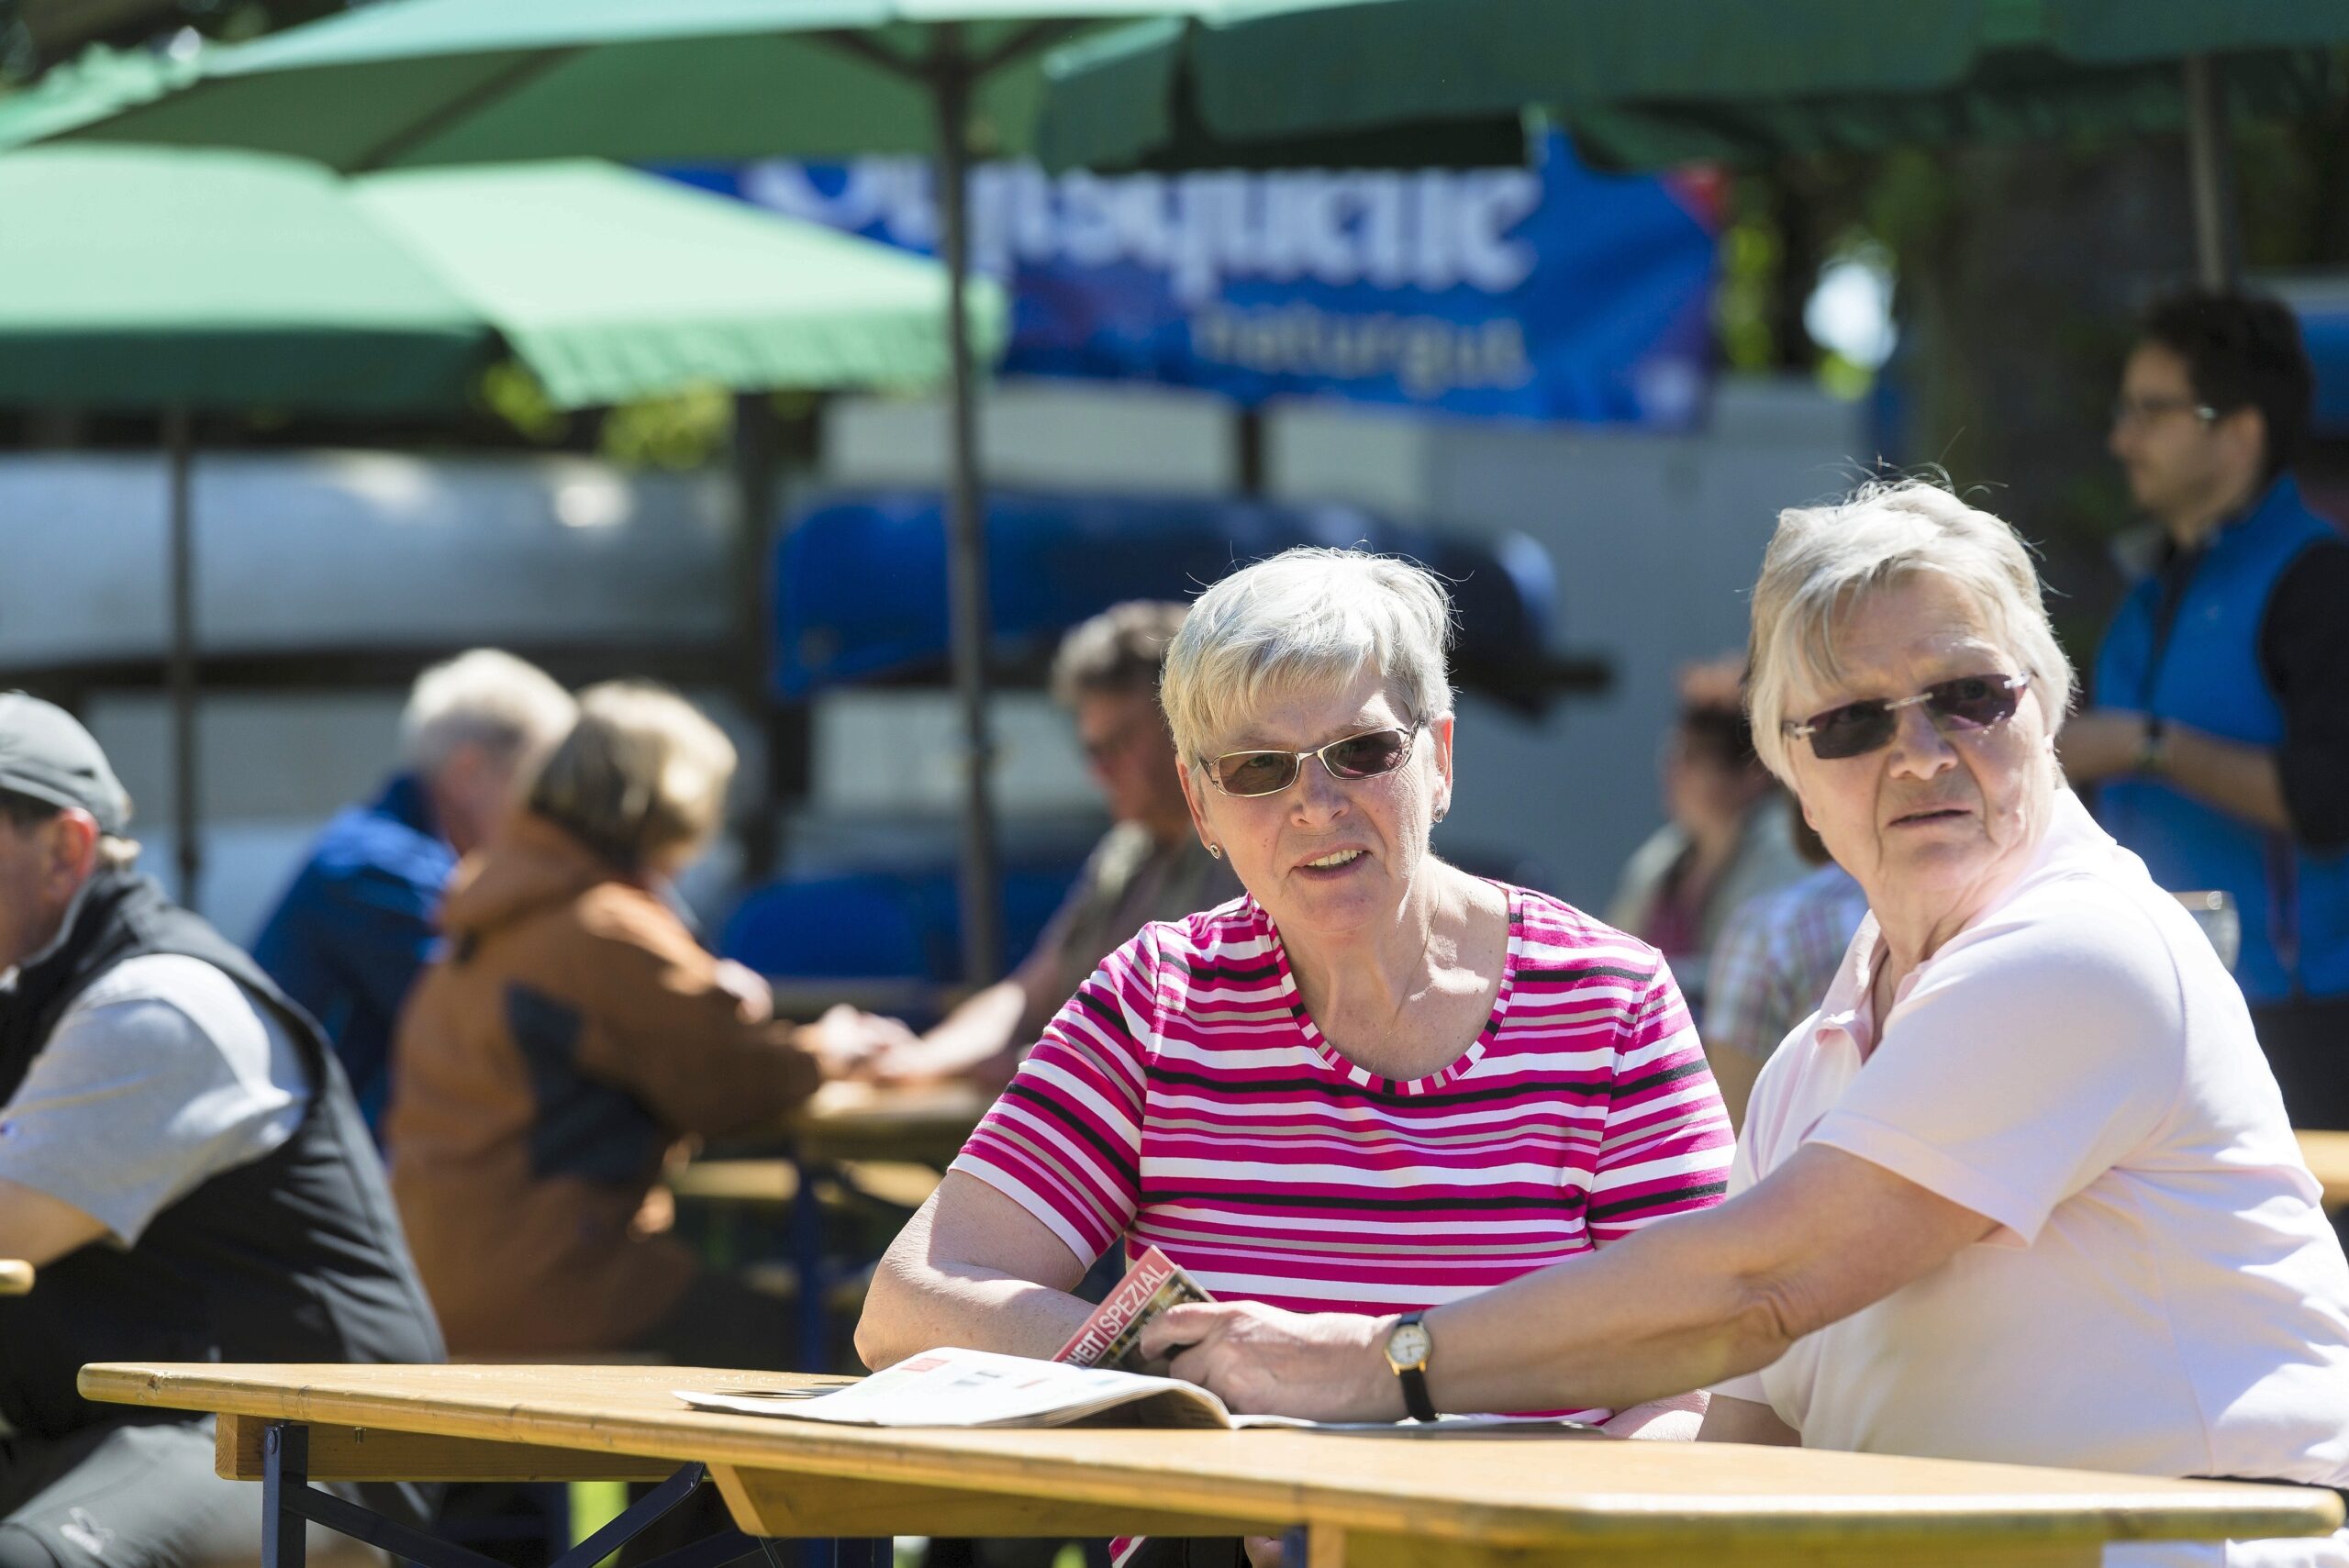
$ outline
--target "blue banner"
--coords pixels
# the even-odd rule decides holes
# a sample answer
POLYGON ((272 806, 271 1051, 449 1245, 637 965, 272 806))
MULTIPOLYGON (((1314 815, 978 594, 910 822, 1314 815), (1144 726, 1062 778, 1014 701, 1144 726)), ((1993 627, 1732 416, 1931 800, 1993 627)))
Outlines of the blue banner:
MULTIPOLYGON (((974 265, 1009 283, 1015 303, 1014 334, 1002 369, 1010 373, 1140 379, 1213 390, 1248 405, 1284 395, 1328 395, 1471 414, 1685 428, 1699 417, 1710 375, 1714 224, 1705 185, 1689 178, 1601 175, 1578 164, 1564 137, 1551 136, 1535 168, 1049 176, 1033 165, 993 164, 974 172, 971 195, 974 265)), ((682 178, 789 214, 922 251, 934 250, 937 220, 926 160, 874 157, 841 166, 776 161, 729 170, 671 171, 682 178)))

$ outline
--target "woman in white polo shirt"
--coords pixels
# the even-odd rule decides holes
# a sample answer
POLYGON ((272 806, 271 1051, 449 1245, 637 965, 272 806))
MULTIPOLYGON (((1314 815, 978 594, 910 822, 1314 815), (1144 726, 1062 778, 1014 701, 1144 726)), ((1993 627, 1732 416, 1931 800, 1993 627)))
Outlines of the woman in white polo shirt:
MULTIPOLYGON (((1645 1230, 1617 1247, 1429 1312, 1415 1329, 1388 1318, 1291 1315, 1244 1305, 1175 1308, 1145 1344, 1243 1407, 1331 1418, 1400 1415, 1402 1378, 1419 1376, 1440 1409, 1624 1405, 1710 1385, 1707 1439, 2150 1473, 2349 1485, 2349 1264, 2322 1214, 2239 992, 2192 921, 2063 785, 2054 745, 2074 687, 2026 549, 2003 522, 1929 484, 1865 488, 1842 505, 1784 513, 1754 593, 1751 702, 1757 746, 1871 906, 1822 1007, 1773 1055, 1755 1087, 1725 1204, 1645 1230)), ((2348 1533, 2230 1548, 2231 1562, 2349 1565, 2348 1533)), ((2210 1560, 2217 1549, 2151 1549, 2164 1561, 2210 1560)))

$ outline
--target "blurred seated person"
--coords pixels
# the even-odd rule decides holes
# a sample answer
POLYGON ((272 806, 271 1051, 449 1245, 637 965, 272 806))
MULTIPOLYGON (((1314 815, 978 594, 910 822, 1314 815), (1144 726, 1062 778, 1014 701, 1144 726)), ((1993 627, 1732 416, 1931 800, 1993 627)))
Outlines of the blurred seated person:
POLYGON ((350 1078, 370 1131, 379 1129, 390 1081, 388 1057, 399 1006, 438 939, 435 919, 444 887, 460 857, 476 848, 510 807, 518 784, 569 728, 576 713, 571 695, 536 667, 502 651, 482 648, 431 667, 416 681, 402 717, 399 768, 371 803, 344 809, 323 830, 259 934, 252 954, 273 979, 324 1028, 350 1078))
POLYGON ((1023 1051, 1105 958, 1146 924, 1214 907, 1241 894, 1240 882, 1192 833, 1170 733, 1156 694, 1166 651, 1185 618, 1185 605, 1130 600, 1090 618, 1068 632, 1056 654, 1050 682, 1054 698, 1071 712, 1086 762, 1114 820, 1031 952, 1008 978, 969 997, 924 1036, 916 1037, 891 1019, 866 1018, 872 1040, 883 1049, 873 1069, 885 1081, 968 1075, 1007 1081, 1023 1051))
POLYGON ((737 758, 730 741, 686 701, 657 686, 623 681, 583 693, 579 717, 530 784, 524 807, 460 866, 442 910, 449 948, 421 976, 399 1020, 387 1128, 393 1190, 453 1351, 471 1356, 652 1349, 696 1364, 774 1367, 792 1342, 788 1305, 729 1277, 704 1273, 685 1245, 640 1221, 670 1150, 686 1136, 744 1133, 774 1125, 824 1077, 820 1031, 776 1021, 763 981, 702 949, 663 897, 674 876, 705 851, 717 831, 737 758))
POLYGON ((1662 781, 1667 820, 1629 859, 1606 918, 1610 924, 1659 948, 1671 962, 1692 1007, 1701 1007, 1709 955, 1731 913, 1757 895, 1787 885, 1804 876, 1806 867, 1793 846, 1788 802, 1756 755, 1741 690, 1741 662, 1728 658, 1684 667, 1679 678, 1681 710, 1663 752, 1662 781))
POLYGON ((1817 832, 1798 810, 1789 814, 1792 840, 1798 854, 1816 869, 1789 886, 1758 895, 1733 911, 1711 953, 1702 1032, 1705 1052, 1734 1126, 1742 1127, 1746 1103, 1762 1065, 1786 1038, 1817 1010, 1868 907, 1860 884, 1831 859, 1817 832))
MULTIPOLYGON (((205 1563, 258 1557, 262 1535, 252 1491, 215 1475, 212 1417, 91 1404, 75 1388, 83 1363, 108 1361, 428 1362, 442 1359, 441 1343, 367 1133, 325 1039, 255 963, 136 870, 128 799, 94 738, 63 710, 20 694, 0 695, 0 1255, 31 1262, 39 1274, 30 1295, 0 1300, 0 1568, 205 1563)), ((422 1522, 406 1487, 367 1487, 373 1507, 422 1522)))

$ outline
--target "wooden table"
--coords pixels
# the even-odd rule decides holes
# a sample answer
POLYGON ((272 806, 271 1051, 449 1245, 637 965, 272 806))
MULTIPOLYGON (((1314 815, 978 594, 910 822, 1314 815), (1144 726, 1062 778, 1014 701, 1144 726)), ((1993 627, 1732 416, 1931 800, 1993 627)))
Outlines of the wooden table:
MULTIPOLYGON (((697 1159, 667 1173, 662 1182, 680 1201, 780 1207, 793 1203, 800 1190, 798 1167, 788 1159, 697 1159)), ((841 1161, 833 1163, 841 1177, 858 1191, 901 1207, 918 1209, 940 1184, 940 1172, 929 1165, 910 1162, 841 1161)))
MULTIPOLYGON (((309 1479, 653 1479, 683 1463, 706 1464, 742 1528, 768 1536, 1265 1534, 1306 1528, 1308 1568, 1527 1568, 1535 1562, 1585 1568, 1687 1568, 1715 1564, 1867 1568, 2095 1568, 2103 1542, 2321 1535, 2340 1525, 2342 1502, 2329 1492, 1783 1449, 1540 1435, 1415 1439, 1286 1431, 870 1429, 691 1411, 671 1396, 677 1387, 745 1390, 812 1380, 784 1374, 665 1368, 261 1366, 188 1363, 85 1367, 80 1387, 90 1399, 218 1413, 222 1473, 264 1481, 270 1540, 299 1541, 283 1509, 302 1473, 282 1456, 306 1449, 309 1479)), ((611 1547, 592 1539, 572 1555, 611 1547)))
POLYGON ((2329 1211, 2349 1207, 2349 1131, 2302 1130, 2296 1133, 2303 1156, 2322 1189, 2322 1202, 2329 1211))
MULTIPOLYGON (((964 1083, 887 1086, 854 1081, 827 1083, 768 1138, 736 1145, 731 1152, 777 1156, 792 1168, 787 1180, 774 1171, 761 1173, 730 1157, 709 1162, 744 1167, 712 1179, 736 1193, 789 1202, 790 1258, 800 1283, 795 1365, 825 1366, 830 1336, 826 1308, 831 1274, 823 1217, 809 1173, 869 1164, 918 1165, 941 1171, 952 1159, 994 1099, 993 1093, 964 1083)), ((895 1190, 907 1191, 909 1183, 890 1182, 895 1190)))
POLYGON ((29 1293, 34 1284, 35 1270, 32 1264, 19 1260, 0 1259, 0 1296, 18 1296, 29 1293))
POLYGON ((813 1161, 871 1160, 918 1162, 941 1168, 951 1162, 996 1097, 994 1093, 960 1082, 894 1086, 850 1081, 826 1083, 788 1121, 786 1130, 800 1157, 813 1161))

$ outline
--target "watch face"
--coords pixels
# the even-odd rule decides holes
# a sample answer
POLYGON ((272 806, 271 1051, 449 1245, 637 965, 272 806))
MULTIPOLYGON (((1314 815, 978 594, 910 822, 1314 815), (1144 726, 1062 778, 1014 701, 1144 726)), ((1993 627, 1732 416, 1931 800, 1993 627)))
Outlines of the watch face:
POLYGON ((1399 1325, 1390 1335, 1386 1342, 1386 1354, 1391 1364, 1398 1368, 1422 1367, 1429 1356, 1431 1347, 1431 1336, 1422 1325, 1416 1323, 1399 1325))

